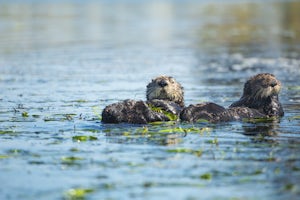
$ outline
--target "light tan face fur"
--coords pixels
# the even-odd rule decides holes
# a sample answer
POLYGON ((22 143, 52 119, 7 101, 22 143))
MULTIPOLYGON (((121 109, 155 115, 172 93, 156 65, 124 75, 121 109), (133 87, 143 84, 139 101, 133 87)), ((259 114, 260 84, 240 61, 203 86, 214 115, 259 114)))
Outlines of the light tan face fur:
POLYGON ((159 99, 163 100, 167 100, 175 102, 182 106, 184 106, 183 92, 183 88, 174 78, 167 76, 159 76, 154 79, 147 85, 147 89, 146 94, 147 100, 159 99))
POLYGON ((279 80, 276 79, 274 75, 266 73, 264 74, 259 74, 250 78, 245 85, 245 89, 246 93, 248 93, 256 99, 262 98, 266 98, 270 96, 277 95, 279 94, 281 88, 281 84, 279 80))

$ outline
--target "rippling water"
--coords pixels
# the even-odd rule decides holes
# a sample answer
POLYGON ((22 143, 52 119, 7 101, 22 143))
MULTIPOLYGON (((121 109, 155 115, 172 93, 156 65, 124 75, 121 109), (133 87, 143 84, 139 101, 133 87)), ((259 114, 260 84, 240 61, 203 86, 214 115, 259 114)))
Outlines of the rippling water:
POLYGON ((300 1, 228 1, 221 3, 214 1, 117 1, 0 1, 0 183, 0 199, 118 199, 298 199, 300 195, 300 53, 300 1), (283 84, 280 98, 286 114, 279 122, 259 123, 236 122, 220 124, 197 124, 171 123, 143 126, 123 124, 117 125, 102 124, 99 116, 106 105, 125 99, 145 99, 145 85, 154 77, 161 74, 173 75, 185 88, 186 105, 206 101, 213 101, 227 107, 241 95, 243 84, 248 77, 261 72, 274 73, 283 84))

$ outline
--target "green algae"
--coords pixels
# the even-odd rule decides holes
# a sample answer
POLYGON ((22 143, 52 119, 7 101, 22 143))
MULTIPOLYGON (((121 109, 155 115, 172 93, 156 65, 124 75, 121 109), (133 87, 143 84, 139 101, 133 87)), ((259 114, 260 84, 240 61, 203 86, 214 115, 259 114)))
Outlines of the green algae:
POLYGON ((22 117, 29 117, 29 116, 28 112, 22 112, 22 117))
POLYGON ((0 155, 0 159, 5 159, 11 157, 8 155, 0 155))
POLYGON ((74 136, 72 137, 73 141, 82 142, 89 141, 93 141, 98 140, 98 138, 94 136, 87 136, 77 135, 79 136, 74 136))
POLYGON ((62 157, 61 160, 61 164, 65 165, 72 166, 80 165, 80 161, 85 160, 85 158, 73 156, 69 156, 67 157, 62 157))
POLYGON ((7 134, 15 134, 15 131, 9 130, 0 130, 0 135, 1 135, 4 134, 2 135, 7 134))
POLYGON ((298 120, 300 119, 300 115, 296 115, 298 116, 293 116, 288 118, 289 121, 298 120))
POLYGON ((261 118, 245 118, 242 120, 243 122, 254 123, 264 123, 273 122, 279 119, 276 117, 263 117, 261 118))
POLYGON ((44 117, 44 119, 42 119, 46 122, 57 121, 73 121, 75 116, 77 115, 73 113, 69 113, 67 114, 52 114, 54 115, 44 117))
POLYGON ((156 107, 151 104, 149 104, 150 109, 155 112, 162 113, 169 118, 170 121, 174 121, 178 120, 178 115, 174 114, 170 112, 168 112, 159 107, 156 107))
POLYGON ((71 102, 82 103, 87 103, 88 101, 84 99, 78 99, 71 102))
POLYGON ((36 114, 32 114, 32 117, 35 118, 40 118, 40 115, 36 114))
POLYGON ((64 194, 64 199, 67 200, 82 200, 86 198, 88 194, 93 193, 95 190, 91 188, 74 188, 67 190, 64 194))
POLYGON ((72 162, 80 160, 84 160, 84 158, 72 156, 68 157, 63 157, 60 159, 64 162, 72 162))
POLYGON ((300 90, 300 86, 288 86, 287 89, 290 90, 294 90, 295 91, 300 90))
POLYGON ((200 179, 209 180, 213 179, 212 178, 212 174, 210 173, 205 173, 201 175, 200 174, 200 179))
POLYGON ((208 142, 206 143, 217 145, 219 144, 218 138, 215 137, 214 139, 206 141, 208 142))
POLYGON ((177 148, 175 149, 168 149, 167 152, 170 153, 185 153, 195 155, 199 157, 202 155, 203 151, 200 149, 201 150, 197 150, 186 148, 177 148))
POLYGON ((183 133, 187 132, 187 130, 180 127, 174 127, 176 128, 172 128, 162 129, 157 132, 159 133, 183 133))
POLYGON ((36 160, 32 160, 34 161, 28 161, 28 164, 35 165, 41 165, 45 164, 45 162, 36 160))
POLYGON ((95 106, 92 107, 92 112, 93 112, 95 116, 98 116, 96 117, 100 120, 102 120, 102 114, 101 116, 102 110, 99 108, 101 107, 95 106))
POLYGON ((292 191, 290 192, 296 191, 297 187, 295 184, 291 183, 287 183, 284 187, 284 190, 287 191, 292 191))
POLYGON ((158 126, 162 126, 167 125, 172 126, 170 125, 174 125, 177 123, 174 121, 157 121, 148 123, 149 125, 158 126))
POLYGON ((71 148, 70 151, 73 152, 78 152, 81 151, 77 148, 71 148))

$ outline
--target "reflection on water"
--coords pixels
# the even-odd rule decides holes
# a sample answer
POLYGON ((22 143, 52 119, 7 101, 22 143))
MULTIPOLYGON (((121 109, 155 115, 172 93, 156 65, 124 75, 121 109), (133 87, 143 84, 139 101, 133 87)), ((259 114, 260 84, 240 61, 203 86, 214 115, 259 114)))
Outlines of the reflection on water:
POLYGON ((279 122, 266 122, 264 123, 256 123, 246 126, 244 126, 245 134, 246 135, 253 135, 270 136, 274 136, 278 135, 277 129, 279 128, 279 122))
POLYGON ((300 151, 299 147, 300 107, 300 11, 300 1, 228 1, 221 3, 214 1, 167 1, 105 0, 100 2, 92 1, 14 1, 0 1, 0 182, 5 184, 0 189, 0 199, 200 199, 298 199, 300 195, 300 151), (280 96, 286 115, 279 121, 269 122, 237 122, 218 124, 197 123, 193 124, 179 123, 166 123, 140 126, 124 124, 114 125, 102 124, 99 117, 104 106, 125 99, 145 99, 145 85, 154 77, 161 74, 173 75, 184 87, 186 105, 211 100, 226 107, 241 96, 244 83, 248 77, 261 72, 274 73, 282 83, 283 87, 280 96))

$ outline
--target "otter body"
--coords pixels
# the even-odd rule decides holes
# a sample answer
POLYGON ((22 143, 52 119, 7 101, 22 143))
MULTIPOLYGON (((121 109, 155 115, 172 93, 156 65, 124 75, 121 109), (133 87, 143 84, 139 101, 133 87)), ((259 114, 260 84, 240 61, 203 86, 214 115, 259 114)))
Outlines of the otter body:
POLYGON ((281 83, 276 79, 274 75, 267 73, 259 74, 252 77, 245 83, 244 87, 244 91, 242 97, 237 101, 230 105, 228 109, 214 103, 206 103, 191 105, 183 109, 180 114, 180 118, 182 121, 195 122, 202 119, 206 120, 210 122, 223 122, 241 120, 247 118, 258 118, 279 117, 285 115, 281 104, 279 101, 278 95, 281 88, 281 83))
POLYGON ((224 111, 217 114, 216 117, 210 122, 224 122, 235 121, 239 121, 244 119, 259 118, 263 118, 267 117, 266 115, 262 113, 255 109, 253 109, 246 107, 236 107, 232 108, 229 108, 224 111))
POLYGON ((146 97, 147 97, 147 101, 126 100, 109 105, 105 107, 102 113, 102 123, 122 123, 145 124, 150 122, 161 121, 169 121, 174 119, 170 115, 178 116, 184 105, 183 91, 183 87, 171 77, 167 76, 159 76, 151 81, 147 86, 146 97))
POLYGON ((221 122, 238 121, 247 118, 262 118, 267 116, 261 113, 257 110, 246 107, 235 107, 226 109, 223 107, 217 104, 209 102, 206 103, 199 104, 193 105, 191 105, 183 109, 181 113, 180 114, 180 119, 183 121, 191 122, 195 122, 203 120, 214 123, 221 122))
POLYGON ((223 107, 217 104, 209 102, 205 102, 207 103, 202 103, 194 105, 190 105, 182 110, 180 114, 180 119, 183 121, 191 122, 195 122, 199 120, 206 120, 210 122, 214 122, 216 119, 219 113, 226 111, 227 110, 223 107))

